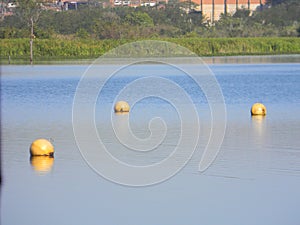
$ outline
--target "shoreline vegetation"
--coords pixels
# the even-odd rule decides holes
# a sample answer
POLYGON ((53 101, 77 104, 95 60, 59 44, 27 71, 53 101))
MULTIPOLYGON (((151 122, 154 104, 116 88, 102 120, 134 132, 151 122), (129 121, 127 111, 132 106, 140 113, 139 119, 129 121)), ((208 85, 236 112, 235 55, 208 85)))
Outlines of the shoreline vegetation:
MULTIPOLYGON (((261 37, 257 38, 169 38, 145 39, 145 40, 162 41, 170 42, 186 48, 201 57, 226 56, 268 55, 287 55, 300 54, 300 38, 294 37, 261 37)), ((144 40, 134 40, 121 39, 115 40, 111 39, 105 40, 81 39, 72 40, 52 39, 35 39, 33 47, 34 61, 36 63, 43 61, 68 60, 93 60, 103 55, 117 47, 127 43, 144 40)), ((18 38, 14 39, 1 39, 0 45, 1 51, 0 56, 1 64, 29 64, 30 52, 30 39, 22 38, 18 38)))
POLYGON ((167 4, 160 4, 160 7, 104 7, 99 0, 92 1, 75 9, 66 10, 63 8, 55 10, 47 8, 56 5, 44 0, 15 0, 17 6, 11 9, 7 4, 1 3, 10 14, 0 18, 0 59, 3 64, 22 64, 61 61, 92 60, 104 55, 116 48, 125 44, 140 41, 163 41, 174 43, 174 48, 161 48, 154 42, 149 46, 141 45, 125 50, 124 57, 140 57, 144 56, 155 57, 183 57, 182 53, 176 49, 176 44, 187 49, 200 57, 216 57, 266 55, 289 55, 300 54, 300 0, 266 0, 252 12, 249 8, 240 8, 236 7, 236 11, 231 13, 222 13, 219 19, 211 21, 199 11, 195 11, 197 4, 192 4, 192 2, 172 1, 167 4))

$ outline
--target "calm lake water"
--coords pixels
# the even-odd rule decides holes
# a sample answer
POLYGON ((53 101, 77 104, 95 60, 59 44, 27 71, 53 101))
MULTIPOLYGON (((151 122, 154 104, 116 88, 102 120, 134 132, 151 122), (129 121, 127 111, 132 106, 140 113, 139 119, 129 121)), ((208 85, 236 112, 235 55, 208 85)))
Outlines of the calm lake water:
MULTIPOLYGON (((190 98, 199 117, 200 131, 198 144, 193 155, 184 168, 171 178, 154 185, 139 187, 121 185, 110 181, 97 173, 91 164, 89 165, 81 154, 74 136, 72 121, 72 109, 77 86, 82 76, 88 68, 86 64, 17 66, 13 65, 1 66, 1 92, 2 166, 3 184, 1 190, 1 225, 21 224, 25 225, 46 224, 168 225, 196 224, 265 225, 294 225, 300 223, 300 56, 290 61, 285 59, 266 62, 257 60, 241 63, 235 63, 231 59, 224 63, 208 64, 209 68, 216 77, 222 91, 226 106, 226 128, 223 142, 216 158, 206 171, 199 172, 198 168, 211 128, 211 113, 205 93, 193 81, 190 77, 171 68, 153 64, 137 65, 131 70, 123 70, 107 81, 97 99, 93 109, 95 113, 95 129, 110 153, 120 160, 138 166, 156 163, 171 155, 180 137, 182 119, 173 106, 164 99, 155 98, 155 94, 139 101, 128 115, 114 115, 112 108, 119 92, 127 85, 144 77, 156 75, 177 84, 190 98), (153 117, 163 118, 167 129, 163 142, 154 150, 147 152, 132 151, 122 144, 115 135, 111 123, 113 121, 120 135, 126 139, 128 132, 126 125, 129 120, 132 131, 138 138, 144 139, 151 135, 148 124, 153 117), (29 148, 32 141, 40 137, 52 140, 56 150, 54 158, 30 159, 29 148), (265 118, 249 116, 251 105, 257 101, 266 104, 268 114, 265 118)), ((142 81, 139 87, 129 89, 122 98, 137 97, 151 87, 142 81)), ((101 79, 101 73, 110 69, 114 65, 106 65, 97 67, 98 77, 89 79, 91 90, 101 79)), ((171 94, 168 84, 154 78, 151 88, 171 94)), ((85 95, 79 95, 80 107, 84 113, 90 98, 88 89, 85 95)), ((83 115, 81 121, 77 121, 84 131, 86 119, 83 115)), ((199 126, 187 118, 191 130, 199 126)), ((87 132, 83 140, 89 141, 90 134, 87 132)), ((99 155, 96 148, 91 154, 99 155)), ((185 105, 179 100, 180 107, 185 105)), ((196 65, 184 65, 192 68, 196 65)), ((93 142, 89 145, 93 151, 93 142)), ((189 105, 185 110, 190 111, 189 105)))

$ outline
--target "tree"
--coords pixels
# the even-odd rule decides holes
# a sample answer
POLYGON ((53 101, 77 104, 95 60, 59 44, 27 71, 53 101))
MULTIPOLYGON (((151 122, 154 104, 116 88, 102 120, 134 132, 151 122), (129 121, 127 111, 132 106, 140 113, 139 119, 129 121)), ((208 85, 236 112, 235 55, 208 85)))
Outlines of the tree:
POLYGON ((277 5, 284 3, 290 4, 291 3, 295 3, 299 1, 300 0, 267 0, 266 3, 266 4, 274 6, 277 5))
POLYGON ((18 6, 16 10, 16 15, 25 23, 24 25, 28 26, 30 29, 30 62, 32 65, 33 61, 33 41, 35 37, 34 32, 34 26, 35 24, 38 20, 42 10, 42 4, 40 4, 44 1, 34 0, 17 0, 17 4, 18 6))
POLYGON ((133 25, 148 26, 153 26, 154 24, 152 18, 145 12, 133 12, 129 14, 128 13, 125 17, 125 19, 129 24, 133 25))

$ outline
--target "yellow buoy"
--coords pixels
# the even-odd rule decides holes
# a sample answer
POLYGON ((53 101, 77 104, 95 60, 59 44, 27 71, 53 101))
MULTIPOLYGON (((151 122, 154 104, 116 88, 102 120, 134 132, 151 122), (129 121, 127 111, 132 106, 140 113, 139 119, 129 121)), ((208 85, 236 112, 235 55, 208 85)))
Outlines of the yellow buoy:
POLYGON ((116 103, 114 107, 114 111, 117 113, 129 112, 130 111, 130 107, 128 103, 124 101, 120 101, 116 103))
POLYGON ((31 144, 30 149, 30 154, 33 156, 53 156, 54 152, 54 148, 53 146, 48 140, 44 139, 37 139, 31 144))
POLYGON ((53 167, 54 159, 52 156, 31 156, 30 160, 31 164, 33 167, 35 171, 43 173, 49 172, 52 168, 53 167))
POLYGON ((259 103, 256 103, 252 106, 251 111, 251 115, 258 115, 265 116, 267 112, 266 108, 263 104, 259 103))

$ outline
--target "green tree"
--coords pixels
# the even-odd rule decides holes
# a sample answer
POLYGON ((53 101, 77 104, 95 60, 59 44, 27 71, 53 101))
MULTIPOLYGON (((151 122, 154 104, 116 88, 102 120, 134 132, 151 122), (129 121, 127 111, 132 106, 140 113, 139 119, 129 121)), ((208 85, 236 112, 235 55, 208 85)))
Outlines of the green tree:
POLYGON ((287 3, 287 4, 291 3, 295 3, 299 1, 300 0, 267 0, 266 3, 267 5, 271 5, 273 6, 278 5, 283 3, 287 3))
POLYGON ((33 41, 35 37, 34 32, 34 26, 36 22, 37 22, 42 11, 41 4, 44 1, 32 0, 17 0, 17 4, 18 6, 16 10, 16 14, 30 29, 30 62, 32 65, 33 61, 33 41))
POLYGON ((147 26, 153 26, 154 24, 152 18, 145 12, 131 12, 131 13, 126 15, 125 19, 128 23, 132 25, 147 26))
POLYGON ((267 27, 273 25, 275 30, 277 30, 279 36, 297 36, 297 27, 300 22, 300 16, 299 18, 300 10, 300 0, 282 0, 280 1, 269 1, 270 5, 272 2, 272 6, 264 9, 264 10, 256 12, 254 14, 252 17, 252 21, 259 23, 267 27))

